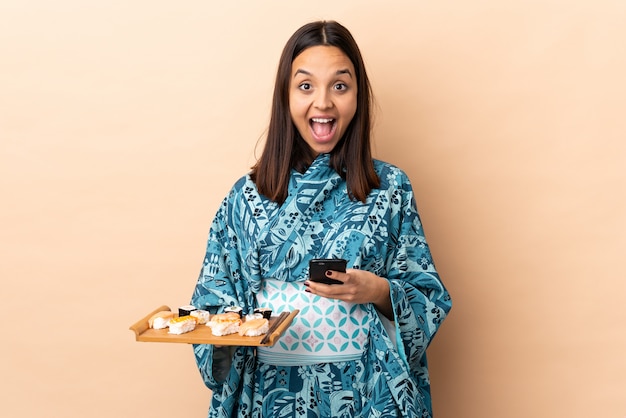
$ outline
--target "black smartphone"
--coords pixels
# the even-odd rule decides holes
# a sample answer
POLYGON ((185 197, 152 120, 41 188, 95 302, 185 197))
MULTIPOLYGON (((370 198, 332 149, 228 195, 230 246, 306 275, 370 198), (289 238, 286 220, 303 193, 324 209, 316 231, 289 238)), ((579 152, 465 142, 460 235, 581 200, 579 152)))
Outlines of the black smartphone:
POLYGON ((325 274, 327 270, 331 270, 345 273, 347 261, 344 259, 312 259, 309 264, 309 279, 312 281, 328 284, 343 284, 343 282, 329 278, 325 274))

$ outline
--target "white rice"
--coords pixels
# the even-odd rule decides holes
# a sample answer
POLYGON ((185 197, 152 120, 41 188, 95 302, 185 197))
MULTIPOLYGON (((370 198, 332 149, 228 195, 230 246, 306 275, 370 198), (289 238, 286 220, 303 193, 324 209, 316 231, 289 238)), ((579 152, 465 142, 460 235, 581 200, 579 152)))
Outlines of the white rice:
POLYGON ((244 332, 244 336, 259 336, 267 333, 269 329, 269 322, 265 322, 267 323, 263 326, 259 328, 253 329, 247 329, 245 333, 244 332))
POLYGON ((210 321, 205 324, 211 328, 212 334, 215 336, 223 336, 236 333, 239 331, 239 322, 229 323, 218 323, 210 321))
POLYGON ((177 322, 170 322, 169 327, 169 334, 182 334, 194 330, 197 322, 193 319, 189 319, 189 320, 177 322))

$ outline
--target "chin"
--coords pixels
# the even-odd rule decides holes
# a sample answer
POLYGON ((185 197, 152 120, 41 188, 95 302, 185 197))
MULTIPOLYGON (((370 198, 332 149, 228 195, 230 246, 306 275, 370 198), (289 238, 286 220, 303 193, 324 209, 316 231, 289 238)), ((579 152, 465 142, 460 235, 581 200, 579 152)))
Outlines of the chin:
POLYGON ((327 143, 323 144, 315 143, 312 145, 310 145, 311 148, 316 154, 329 153, 333 151, 337 144, 336 142, 331 142, 333 143, 327 143))
POLYGON ((334 147, 334 146, 332 147, 318 147, 313 149, 314 153, 318 155, 321 154, 330 153, 333 151, 334 147))

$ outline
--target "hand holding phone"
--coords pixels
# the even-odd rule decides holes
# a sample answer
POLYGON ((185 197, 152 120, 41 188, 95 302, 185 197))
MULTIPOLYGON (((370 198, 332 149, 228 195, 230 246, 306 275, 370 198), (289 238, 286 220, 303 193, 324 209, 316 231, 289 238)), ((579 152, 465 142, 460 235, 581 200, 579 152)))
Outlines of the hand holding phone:
POLYGON ((326 271, 331 270, 345 273, 347 261, 344 259, 312 259, 309 264, 309 279, 312 281, 327 284, 343 284, 343 282, 326 277, 326 271))

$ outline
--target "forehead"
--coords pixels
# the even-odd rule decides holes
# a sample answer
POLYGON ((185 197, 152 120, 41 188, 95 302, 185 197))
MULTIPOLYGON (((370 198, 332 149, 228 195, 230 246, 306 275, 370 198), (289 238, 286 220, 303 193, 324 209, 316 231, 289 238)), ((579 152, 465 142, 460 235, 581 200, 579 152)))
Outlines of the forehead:
POLYGON ((321 75, 326 72, 334 73, 338 70, 348 69, 354 76, 354 67, 351 61, 345 53, 339 47, 322 45, 310 47, 301 52, 292 63, 292 74, 295 75, 298 70, 303 70, 314 75, 317 73, 321 75))

